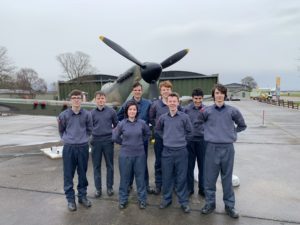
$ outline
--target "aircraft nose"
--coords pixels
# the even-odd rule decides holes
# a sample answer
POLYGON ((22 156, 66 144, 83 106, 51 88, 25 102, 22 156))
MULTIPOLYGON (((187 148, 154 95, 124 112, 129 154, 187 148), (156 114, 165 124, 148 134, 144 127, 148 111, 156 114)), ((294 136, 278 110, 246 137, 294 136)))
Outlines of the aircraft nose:
POLYGON ((157 63, 148 63, 150 62, 142 64, 144 65, 141 68, 141 75, 143 79, 144 80, 148 83, 152 83, 153 81, 157 81, 161 75, 162 69, 161 65, 157 63))

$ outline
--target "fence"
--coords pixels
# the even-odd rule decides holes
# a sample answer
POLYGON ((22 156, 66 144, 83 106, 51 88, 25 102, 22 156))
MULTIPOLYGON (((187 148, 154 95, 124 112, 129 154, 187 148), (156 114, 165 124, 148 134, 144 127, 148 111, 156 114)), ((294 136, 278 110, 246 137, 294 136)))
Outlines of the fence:
POLYGON ((297 109, 298 111, 299 107, 299 103, 293 101, 289 101, 279 100, 279 101, 271 99, 258 99, 259 102, 263 102, 269 104, 276 105, 284 107, 292 108, 293 109, 297 109))

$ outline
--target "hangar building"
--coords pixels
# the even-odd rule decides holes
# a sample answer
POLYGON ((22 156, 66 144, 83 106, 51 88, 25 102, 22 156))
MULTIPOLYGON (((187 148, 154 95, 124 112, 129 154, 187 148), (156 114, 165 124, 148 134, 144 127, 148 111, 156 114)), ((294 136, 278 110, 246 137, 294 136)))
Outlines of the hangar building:
MULTIPOLYGON (((170 80, 173 85, 173 90, 177 92, 182 96, 190 96, 193 89, 199 87, 203 90, 205 95, 211 95, 211 90, 214 84, 218 83, 218 74, 209 75, 205 75, 193 72, 183 71, 163 71, 159 81, 170 80)), ((117 78, 117 76, 102 74, 98 74, 94 75, 90 75, 84 76, 79 79, 75 79, 68 81, 58 81, 59 97, 60 100, 64 100, 68 98, 68 94, 74 89, 79 89, 87 93, 88 93, 88 100, 93 99, 94 92, 101 89, 102 85, 106 83, 115 81, 117 78)))

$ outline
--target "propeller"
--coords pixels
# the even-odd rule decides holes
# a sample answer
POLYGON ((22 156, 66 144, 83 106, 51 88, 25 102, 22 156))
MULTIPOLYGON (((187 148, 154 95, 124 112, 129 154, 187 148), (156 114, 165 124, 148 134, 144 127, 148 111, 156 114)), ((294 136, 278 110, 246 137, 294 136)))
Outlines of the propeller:
POLYGON ((141 70, 141 75, 144 81, 148 83, 149 83, 150 87, 149 86, 150 99, 158 98, 159 94, 159 93, 156 82, 157 82, 161 74, 162 70, 172 65, 180 60, 188 53, 189 49, 185 49, 178 52, 174 54, 166 59, 161 63, 147 62, 142 63, 133 56, 127 51, 119 45, 111 40, 103 36, 99 36, 100 40, 104 42, 104 43, 124 57, 131 61, 137 65, 140 66, 141 70))
POLYGON ((162 68, 164 69, 174 64, 183 58, 189 51, 189 49, 185 49, 183 50, 178 52, 166 59, 161 63, 162 68))
POLYGON ((116 43, 109 39, 104 37, 105 36, 100 36, 99 38, 107 45, 114 50, 129 60, 138 65, 141 67, 143 67, 142 63, 134 57, 128 52, 116 43))

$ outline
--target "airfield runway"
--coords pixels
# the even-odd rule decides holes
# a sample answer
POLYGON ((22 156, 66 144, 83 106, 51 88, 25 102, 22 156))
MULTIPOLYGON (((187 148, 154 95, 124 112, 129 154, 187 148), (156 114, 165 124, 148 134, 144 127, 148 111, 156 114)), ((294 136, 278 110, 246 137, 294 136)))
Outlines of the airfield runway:
MULTIPOLYGON (((236 199, 236 207, 240 213, 240 218, 236 220, 230 218, 225 214, 222 199, 222 188, 219 180, 217 187, 217 207, 214 213, 207 216, 201 215, 200 210, 204 203, 204 199, 197 195, 190 197, 191 214, 184 214, 181 210, 174 195, 172 207, 163 210, 159 209, 160 196, 148 195, 148 209, 142 210, 138 209, 135 189, 131 194, 129 207, 122 211, 118 209, 118 192, 119 178, 117 158, 119 149, 116 145, 115 158, 115 193, 114 197, 108 197, 104 186, 103 195, 100 199, 93 198, 94 186, 91 159, 89 163, 88 178, 89 182, 88 193, 93 205, 89 210, 79 206, 77 212, 68 212, 63 192, 62 159, 51 160, 40 152, 41 148, 48 147, 59 143, 56 121, 55 117, 19 116, 0 116, 0 224, 11 225, 20 224, 25 225, 100 224, 128 225, 139 224, 147 225, 166 224, 186 225, 195 224, 240 224, 247 225, 296 224, 300 224, 300 110, 290 109, 252 101, 242 101, 240 102, 226 102, 239 108, 244 115, 248 128, 245 132, 239 134, 239 138, 235 146, 236 152, 234 173, 240 178, 241 186, 235 189, 236 199), (262 120, 263 111, 265 115, 265 121, 262 120)), ((154 162, 153 146, 150 146, 148 164, 150 172, 150 184, 154 184, 153 168, 154 162)), ((102 169, 103 183, 105 185, 105 163, 103 163, 102 169)))

